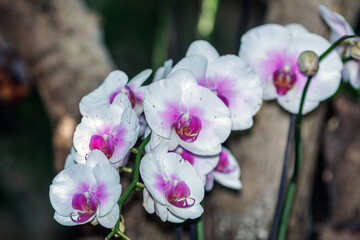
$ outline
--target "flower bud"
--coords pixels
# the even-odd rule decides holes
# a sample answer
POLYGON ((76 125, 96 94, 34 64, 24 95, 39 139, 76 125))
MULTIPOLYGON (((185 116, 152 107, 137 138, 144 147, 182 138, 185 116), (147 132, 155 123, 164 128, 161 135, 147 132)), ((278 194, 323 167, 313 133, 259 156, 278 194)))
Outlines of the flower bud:
POLYGON ((319 58, 317 54, 313 51, 305 51, 301 53, 298 59, 298 64, 300 69, 302 73, 308 76, 314 76, 318 70, 319 68, 319 58))
POLYGON ((351 56, 356 59, 359 60, 360 60, 360 40, 359 40, 354 44, 356 45, 351 46, 350 51, 351 56))

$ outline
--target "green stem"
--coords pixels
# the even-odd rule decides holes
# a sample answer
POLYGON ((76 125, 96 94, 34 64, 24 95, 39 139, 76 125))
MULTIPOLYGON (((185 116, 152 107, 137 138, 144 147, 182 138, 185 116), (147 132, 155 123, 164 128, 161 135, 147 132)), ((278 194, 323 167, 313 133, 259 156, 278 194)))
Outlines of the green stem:
POLYGON ((287 193, 285 203, 284 202, 283 214, 281 218, 281 223, 280 225, 278 239, 285 239, 286 235, 287 225, 288 220, 290 216, 291 208, 294 195, 296 188, 296 183, 294 182, 290 182, 287 193))
POLYGON ((119 234, 121 236, 125 239, 130 239, 120 231, 121 213, 122 207, 124 203, 130 196, 130 195, 134 193, 136 188, 139 181, 139 174, 140 162, 142 155, 142 153, 145 147, 150 140, 151 134, 152 133, 150 133, 141 144, 138 149, 135 159, 135 164, 133 170, 133 178, 131 183, 129 186, 120 198, 118 202, 119 208, 119 218, 115 226, 115 227, 106 238, 108 240, 115 234, 119 234))
POLYGON ((113 230, 105 239, 106 240, 110 240, 116 233, 117 232, 113 230))
MULTIPOLYGON (((306 96, 309 86, 311 82, 312 76, 309 76, 303 90, 300 102, 299 111, 296 118, 295 129, 295 156, 294 171, 291 179, 289 185, 286 195, 285 202, 282 213, 281 218, 281 222, 279 227, 279 231, 278 240, 284 240, 286 236, 287 228, 288 223, 290 215, 292 203, 294 198, 294 196, 296 189, 297 180, 300 170, 302 162, 302 151, 301 132, 302 114, 306 96)), ((340 38, 331 45, 324 53, 319 56, 319 63, 338 46, 343 43, 345 39, 356 37, 356 35, 347 35, 340 38)))
POLYGON ((196 224, 197 240, 204 240, 204 229, 203 220, 203 216, 200 216, 200 217, 197 222, 196 224))
POLYGON ((119 231, 118 230, 117 234, 126 240, 132 240, 128 237, 123 233, 119 231))
POLYGON ((346 35, 340 38, 331 45, 319 58, 319 62, 323 59, 333 50, 341 44, 343 43, 343 41, 349 38, 353 38, 358 36, 356 35, 346 35))

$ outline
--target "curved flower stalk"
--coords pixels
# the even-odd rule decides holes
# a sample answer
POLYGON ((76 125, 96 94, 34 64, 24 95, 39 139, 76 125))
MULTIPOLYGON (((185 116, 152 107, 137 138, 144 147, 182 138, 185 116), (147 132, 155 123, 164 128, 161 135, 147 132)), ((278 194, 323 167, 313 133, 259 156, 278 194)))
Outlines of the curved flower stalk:
MULTIPOLYGON (((282 26, 275 24, 267 24, 252 29, 243 35, 241 40, 240 57, 252 66, 260 75, 262 79, 264 88, 264 93, 263 98, 266 100, 277 99, 278 103, 286 110, 294 114, 298 113, 301 95, 308 77, 299 70, 298 59, 299 55, 304 51, 311 50, 319 55, 330 47, 330 43, 320 36, 307 32, 306 29, 299 25, 282 26)), ((320 64, 319 70, 313 78, 309 88, 302 114, 305 114, 316 108, 320 102, 328 98, 335 93, 339 86, 343 65, 340 57, 335 51, 326 57, 320 64)))
POLYGON ((194 168, 189 162, 182 159, 179 154, 168 152, 168 144, 160 144, 151 152, 146 154, 143 158, 140 164, 140 173, 149 194, 145 192, 144 203, 145 209, 150 213, 156 212, 163 221, 183 222, 186 219, 194 219, 202 215, 203 209, 200 203, 204 196, 204 188, 200 178, 194 168))
POLYGON ((111 228, 115 225, 119 216, 119 209, 117 202, 121 194, 120 176, 116 170, 109 163, 105 155, 100 150, 93 150, 88 156, 86 164, 73 164, 59 173, 54 179, 50 188, 50 200, 55 212, 54 219, 61 224, 70 226, 82 224, 96 220, 104 227, 111 228))
POLYGON ((196 154, 203 155, 209 155, 218 154, 221 150, 221 143, 225 141, 229 135, 231 130, 231 123, 230 112, 226 105, 209 90, 198 85, 192 73, 185 70, 178 70, 172 74, 166 79, 160 80, 150 85, 146 90, 144 104, 144 110, 147 122, 152 131, 165 138, 170 140, 170 150, 174 150, 179 145, 188 150, 196 154))
POLYGON ((223 148, 220 154, 219 160, 217 165, 212 172, 207 175, 207 180, 205 188, 207 192, 208 191, 212 190, 214 184, 214 180, 220 184, 226 187, 233 189, 238 190, 242 188, 242 184, 240 180, 240 168, 238 163, 235 158, 227 148, 223 147, 223 148))
MULTIPOLYGON (((331 30, 330 40, 332 43, 341 37, 347 35, 354 35, 355 33, 353 29, 350 25, 344 18, 344 17, 337 13, 333 12, 324 5, 319 5, 319 11, 322 17, 327 24, 331 30)), ((343 80, 350 83, 355 89, 360 89, 360 61, 355 59, 351 59, 344 63, 343 76, 343 80)), ((341 45, 337 48, 340 54, 346 58, 349 57, 349 48, 351 44, 347 43, 341 45)))
POLYGON ((116 96, 120 93, 125 94, 128 98, 130 102, 132 107, 139 116, 143 112, 143 108, 142 103, 144 99, 144 94, 146 87, 142 85, 150 75, 153 71, 149 69, 146 69, 137 75, 128 82, 128 76, 122 71, 118 70, 111 72, 100 86, 88 95, 84 96, 80 102, 80 111, 83 116, 87 114, 94 109, 99 106, 108 105, 112 104, 116 96))
POLYGON ((214 47, 205 41, 200 40, 192 43, 187 50, 186 57, 174 66, 171 73, 181 69, 185 69, 191 71, 194 75, 199 85, 210 89, 215 95, 219 97, 230 110, 232 123, 232 130, 242 130, 250 128, 253 124, 253 116, 257 113, 261 106, 262 102, 262 94, 263 92, 261 79, 254 69, 242 60, 237 55, 228 55, 220 56, 214 47))
POLYGON ((82 160, 87 157, 91 150, 96 149, 101 150, 106 156, 112 164, 116 164, 118 166, 122 166, 124 158, 128 152, 134 145, 136 143, 139 131, 139 121, 137 116, 131 106, 129 101, 125 94, 118 94, 111 105, 106 105, 96 108, 85 115, 82 119, 80 124, 76 128, 74 135, 74 145, 78 155, 82 156, 82 160))

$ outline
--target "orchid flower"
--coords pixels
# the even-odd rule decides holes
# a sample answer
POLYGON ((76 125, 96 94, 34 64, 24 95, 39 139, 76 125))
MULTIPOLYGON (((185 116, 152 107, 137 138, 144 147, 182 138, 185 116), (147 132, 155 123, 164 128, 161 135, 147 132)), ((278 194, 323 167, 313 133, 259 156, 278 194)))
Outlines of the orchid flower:
POLYGON ((105 227, 109 228, 113 228, 119 216, 119 209, 117 202, 121 194, 120 176, 116 170, 109 163, 105 155, 100 150, 93 150, 89 155, 85 164, 74 164, 61 171, 54 179, 50 188, 50 201, 55 210, 54 219, 62 225, 72 226, 87 223, 92 221, 96 218, 99 223, 105 227))
MULTIPOLYGON (((240 57, 252 66, 260 75, 262 79, 264 88, 264 93, 263 98, 266 100, 277 99, 277 102, 286 110, 294 114, 298 113, 299 109, 300 101, 307 78, 299 69, 298 60, 299 55, 304 51, 311 50, 320 55, 330 47, 330 43, 325 39, 318 35, 310 33, 302 26, 294 24, 285 27, 277 24, 266 24, 252 29, 243 35, 241 39, 240 57)), ((305 114, 316 108, 320 102, 328 98, 335 93, 339 86, 343 65, 340 57, 337 52, 333 52, 321 61, 317 74, 313 77, 308 90, 304 107, 302 114, 305 114)))
POLYGON ((203 155, 209 155, 218 154, 221 150, 221 143, 225 141, 229 135, 231 130, 231 123, 230 112, 226 105, 209 90, 198 85, 192 73, 185 70, 178 70, 165 79, 154 82, 147 89, 145 93, 144 108, 146 119, 151 130, 162 137, 170 140, 170 150, 174 150, 179 145, 188 150, 196 154, 203 155))
POLYGON ((118 94, 111 105, 106 105, 96 108, 85 115, 82 119, 80 124, 76 128, 74 135, 74 145, 79 155, 86 159, 91 150, 96 149, 100 150, 104 153, 111 163, 120 166, 123 164, 123 160, 127 153, 134 145, 136 143, 139 131, 139 121, 137 115, 131 107, 130 101, 128 99, 125 94, 118 94))
POLYGON ((89 94, 83 97, 80 103, 80 111, 83 116, 89 113, 93 109, 99 106, 108 105, 112 104, 115 98, 119 93, 123 93, 128 97, 132 107, 139 116, 143 112, 143 108, 142 103, 144 98, 144 94, 146 87, 142 85, 150 75, 153 71, 149 69, 146 69, 137 75, 128 82, 128 76, 123 72, 119 70, 114 71, 110 73, 104 81, 99 87, 89 94))
POLYGON ((200 203, 204 196, 204 188, 200 178, 194 168, 189 162, 182 159, 180 155, 172 152, 168 153, 168 144, 160 144, 151 152, 146 154, 143 158, 140 165, 140 173, 141 175, 147 190, 149 192, 154 203, 149 198, 145 198, 144 201, 145 209, 151 213, 154 206, 157 210, 156 212, 163 221, 172 221, 173 217, 175 216, 177 220, 194 219, 202 215, 203 209, 200 203))
POLYGON ((205 188, 208 192, 212 189, 214 184, 214 180, 220 184, 226 187, 238 190, 242 188, 242 184, 240 180, 240 168, 238 163, 235 158, 227 148, 223 147, 223 148, 220 154, 219 160, 217 165, 212 172, 207 175, 207 180, 205 188))
MULTIPOLYGON (((350 25, 344 18, 344 17, 337 13, 333 12, 324 5, 319 5, 319 11, 323 19, 327 23, 331 30, 330 41, 333 42, 345 35, 354 35, 355 33, 353 29, 350 25)), ((351 60, 344 63, 343 76, 344 81, 348 81, 356 89, 360 88, 360 60, 351 60)), ((338 48, 339 53, 345 55, 346 58, 349 54, 348 50, 349 44, 345 44, 338 48)))
MULTIPOLYGON (((206 175, 213 171, 219 161, 219 154, 206 156, 202 155, 198 155, 191 152, 187 150, 180 146, 176 147, 178 148, 168 152, 174 152, 178 154, 185 160, 189 162, 195 169, 202 180, 204 187, 206 183, 206 175)), ((146 146, 145 148, 146 152, 151 152, 157 146, 163 144, 169 144, 169 140, 160 136, 155 133, 152 133, 150 141, 146 146)), ((151 130, 148 128, 145 135, 149 134, 151 130)))
POLYGON ((230 110, 232 123, 232 130, 242 130, 250 128, 253 124, 253 117, 258 111, 262 103, 262 94, 263 92, 261 79, 254 69, 237 56, 231 55, 220 56, 216 49, 207 42, 200 40, 192 43, 187 50, 186 57, 174 66, 171 72, 174 72, 180 69, 185 69, 190 71, 194 74, 199 85, 210 89, 215 95, 219 97, 230 110))

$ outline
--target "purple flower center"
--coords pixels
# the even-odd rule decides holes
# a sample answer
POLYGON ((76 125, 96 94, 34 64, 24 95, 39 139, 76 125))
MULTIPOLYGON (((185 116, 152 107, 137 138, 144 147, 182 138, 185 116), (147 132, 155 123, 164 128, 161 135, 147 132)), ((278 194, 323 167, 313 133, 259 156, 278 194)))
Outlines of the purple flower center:
POLYGON ((190 190, 186 183, 182 181, 174 180, 167 182, 165 188, 164 187, 165 195, 169 203, 176 207, 184 208, 193 206, 195 203, 195 199, 193 198, 189 198, 190 194, 190 190), (188 202, 190 199, 190 203, 188 202))
POLYGON ((111 158, 115 150, 116 142, 113 138, 112 136, 104 134, 105 135, 93 135, 90 140, 89 146, 90 150, 98 149, 99 150, 103 152, 109 160, 111 158))
POLYGON ((218 164, 217 165, 215 168, 215 171, 223 173, 228 173, 234 171, 234 168, 230 166, 230 163, 227 155, 225 151, 221 151, 218 164))
POLYGON ((177 133, 181 140, 188 142, 194 142, 197 138, 202 127, 201 120, 196 116, 191 115, 188 113, 184 113, 179 116, 179 118, 175 121, 174 125, 176 133, 177 133))
POLYGON ((109 100, 111 105, 114 99, 120 92, 126 95, 128 98, 131 104, 132 108, 134 108, 137 102, 137 100, 134 92, 126 85, 124 87, 118 90, 117 90, 111 94, 109 100))
POLYGON ((273 80, 277 93, 281 96, 285 95, 288 91, 289 90, 293 87, 295 83, 297 78, 295 72, 289 67, 285 66, 285 67, 277 69, 273 74, 273 80))
POLYGON ((70 214, 71 220, 77 223, 81 223, 85 222, 95 215, 97 210, 98 204, 97 198, 90 193, 88 192, 84 192, 86 193, 78 193, 73 196, 72 203, 72 207, 77 210, 79 210, 77 212, 73 212, 70 214))

